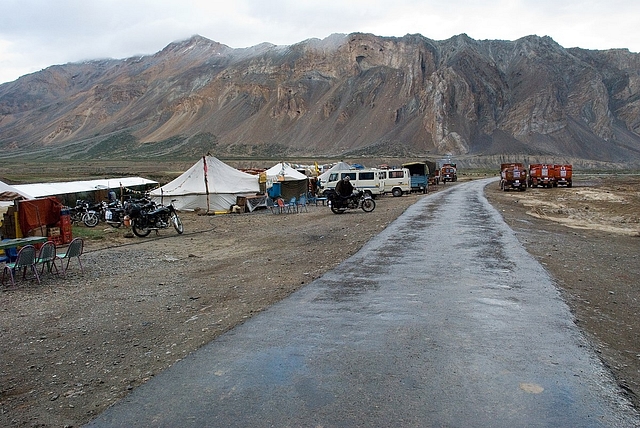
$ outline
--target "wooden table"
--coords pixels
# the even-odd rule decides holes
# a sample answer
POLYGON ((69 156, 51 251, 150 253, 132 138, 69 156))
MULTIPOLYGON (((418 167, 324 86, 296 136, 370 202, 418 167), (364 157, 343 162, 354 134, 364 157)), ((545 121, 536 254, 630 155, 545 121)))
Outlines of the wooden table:
POLYGON ((15 248, 27 245, 32 245, 47 242, 48 238, 46 237, 41 237, 38 236, 34 237, 27 237, 11 239, 3 239, 0 243, 0 250, 11 248, 15 248))

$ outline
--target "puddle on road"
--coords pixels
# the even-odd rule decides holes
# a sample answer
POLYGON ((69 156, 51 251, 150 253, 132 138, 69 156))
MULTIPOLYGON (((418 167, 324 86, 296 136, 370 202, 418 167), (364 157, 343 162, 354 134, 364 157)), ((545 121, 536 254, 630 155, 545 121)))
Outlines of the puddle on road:
POLYGON ((520 389, 528 393, 535 394, 539 394, 543 392, 544 388, 541 386, 537 384, 533 383, 520 383, 519 385, 520 389))

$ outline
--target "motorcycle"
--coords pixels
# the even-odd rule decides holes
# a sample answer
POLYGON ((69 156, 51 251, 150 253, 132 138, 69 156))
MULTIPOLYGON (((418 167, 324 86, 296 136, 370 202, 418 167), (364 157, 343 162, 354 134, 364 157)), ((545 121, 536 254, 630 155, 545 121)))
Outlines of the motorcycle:
POLYGON ((363 191, 354 192, 350 197, 343 197, 339 195, 334 191, 326 191, 325 194, 329 203, 331 210, 335 214, 342 214, 348 209, 355 209, 360 208, 365 212, 372 212, 377 205, 371 196, 363 191))
POLYGON ((142 201, 131 202, 126 205, 125 212, 128 217, 125 221, 129 221, 134 234, 139 237, 145 237, 149 235, 152 230, 156 231, 167 228, 172 224, 178 234, 182 234, 184 230, 183 225, 173 204, 174 200, 167 206, 158 205, 148 200, 140 200, 142 201))
POLYGON ((75 207, 69 209, 70 217, 72 224, 76 224, 82 222, 88 227, 94 227, 98 224, 99 220, 99 212, 101 209, 101 205, 97 204, 90 204, 89 202, 82 200, 77 200, 75 207))
POLYGON ((114 201, 109 203, 103 202, 102 205, 102 220, 111 226, 115 228, 119 228, 124 222, 125 213, 125 209, 119 201, 114 201))

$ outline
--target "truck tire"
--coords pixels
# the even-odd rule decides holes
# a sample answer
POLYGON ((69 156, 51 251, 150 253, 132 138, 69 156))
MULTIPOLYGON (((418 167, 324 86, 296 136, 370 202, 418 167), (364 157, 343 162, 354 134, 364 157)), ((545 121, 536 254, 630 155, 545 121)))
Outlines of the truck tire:
POLYGON ((392 194, 394 197, 398 197, 402 196, 403 193, 401 189, 399 188, 393 188, 392 190, 392 194))

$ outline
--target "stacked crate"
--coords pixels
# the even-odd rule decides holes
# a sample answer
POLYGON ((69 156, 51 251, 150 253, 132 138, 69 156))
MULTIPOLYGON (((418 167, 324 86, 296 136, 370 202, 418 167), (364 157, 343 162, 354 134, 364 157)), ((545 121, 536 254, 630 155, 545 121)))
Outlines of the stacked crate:
POLYGON ((2 237, 5 238, 12 239, 17 237, 17 211, 15 207, 11 206, 3 215, 2 232, 2 237))
POLYGON ((62 243, 65 244, 70 243, 73 238, 72 233, 71 221, 70 217, 70 213, 68 209, 62 209, 60 213, 60 234, 62 238, 62 243))

